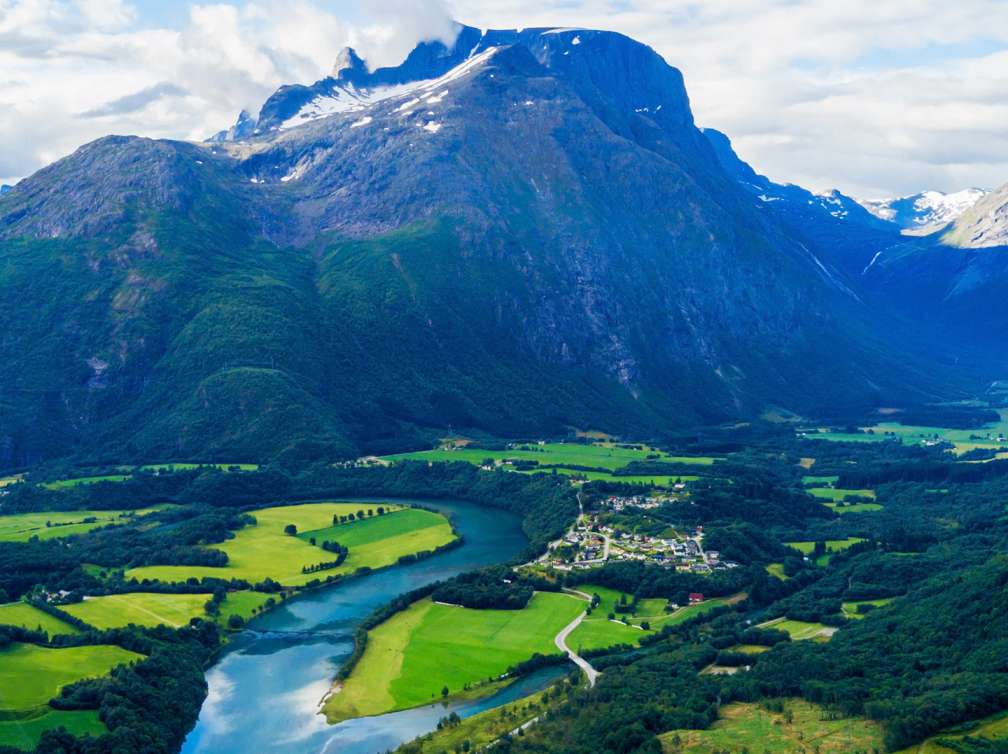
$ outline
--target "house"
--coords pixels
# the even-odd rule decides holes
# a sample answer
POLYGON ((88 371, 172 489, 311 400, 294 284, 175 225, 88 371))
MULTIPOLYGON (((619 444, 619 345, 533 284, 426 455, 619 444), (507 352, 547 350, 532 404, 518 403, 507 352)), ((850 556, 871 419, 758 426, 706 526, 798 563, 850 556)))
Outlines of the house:
POLYGON ((701 593, 689 593, 689 605, 696 605, 704 602, 706 597, 701 593))

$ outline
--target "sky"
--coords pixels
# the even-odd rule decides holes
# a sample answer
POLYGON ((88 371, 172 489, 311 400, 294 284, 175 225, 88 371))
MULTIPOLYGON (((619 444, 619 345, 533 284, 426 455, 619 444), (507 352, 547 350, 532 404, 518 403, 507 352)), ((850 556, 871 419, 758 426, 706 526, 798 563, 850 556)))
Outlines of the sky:
POLYGON ((341 47, 352 44, 372 67, 398 63, 420 39, 451 38, 453 18, 478 27, 577 26, 615 30, 645 42, 683 72, 697 123, 727 132, 741 156, 768 177, 818 190, 834 188, 865 199, 904 195, 927 189, 993 188, 1008 182, 1008 0, 414 0, 232 0, 225 2, 174 0, 0 0, 0 183, 13 183, 91 140, 110 133, 199 140, 231 124, 242 107, 254 112, 281 83, 311 83, 328 73, 341 47))

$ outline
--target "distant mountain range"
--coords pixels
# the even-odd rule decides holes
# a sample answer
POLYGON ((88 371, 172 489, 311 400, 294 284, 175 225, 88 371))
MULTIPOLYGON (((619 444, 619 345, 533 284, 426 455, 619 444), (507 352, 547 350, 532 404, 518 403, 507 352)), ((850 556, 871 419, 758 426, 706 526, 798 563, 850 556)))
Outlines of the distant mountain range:
POLYGON ((935 365, 946 346, 936 347, 899 311, 875 301, 862 273, 882 249, 904 242, 899 229, 840 193, 819 195, 761 177, 737 157, 724 135, 696 128, 681 74, 649 48, 619 34, 581 29, 479 30, 461 26, 455 43, 422 42, 400 66, 370 71, 352 50, 342 52, 331 76, 311 85, 288 85, 203 145, 128 137, 101 138, 21 182, 0 199, 0 313, 7 335, 0 342, 0 464, 24 464, 77 451, 98 458, 164 458, 329 460, 413 445, 451 430, 514 436, 595 428, 647 438, 699 423, 754 417, 771 408, 811 414, 963 395, 974 375, 935 365))
POLYGON ((937 191, 926 191, 909 196, 884 200, 861 200, 862 205, 878 218, 894 223, 903 230, 935 230, 955 221, 988 193, 981 189, 971 188, 953 193, 947 194, 937 191))

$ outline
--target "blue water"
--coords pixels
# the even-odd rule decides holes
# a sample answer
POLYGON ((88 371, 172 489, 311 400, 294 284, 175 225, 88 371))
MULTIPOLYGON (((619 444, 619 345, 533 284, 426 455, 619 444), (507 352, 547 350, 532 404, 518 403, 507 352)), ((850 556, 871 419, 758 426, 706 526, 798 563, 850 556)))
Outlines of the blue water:
POLYGON ((464 718, 542 689, 567 669, 560 667, 533 674, 483 700, 428 706, 375 717, 354 719, 330 727, 317 710, 337 670, 353 650, 352 632, 364 617, 400 594, 463 571, 511 559, 527 545, 518 519, 506 512, 460 503, 424 503, 449 515, 466 540, 464 546, 410 565, 395 567, 301 596, 250 622, 248 630, 236 637, 225 655, 207 673, 209 692, 196 726, 185 741, 182 754, 255 754, 269 752, 280 754, 378 754, 436 728, 437 720, 454 711, 464 718))

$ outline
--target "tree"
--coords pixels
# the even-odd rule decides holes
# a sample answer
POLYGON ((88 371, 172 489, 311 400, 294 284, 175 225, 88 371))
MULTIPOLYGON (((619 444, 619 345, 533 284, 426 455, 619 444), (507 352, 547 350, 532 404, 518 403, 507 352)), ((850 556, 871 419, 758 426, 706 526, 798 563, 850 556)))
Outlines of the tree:
POLYGON ((647 620, 641 622, 640 627, 645 631, 649 631, 651 627, 649 621, 645 621, 647 620))
POLYGON ((245 623, 244 619, 240 615, 236 614, 231 614, 228 619, 228 627, 235 630, 239 629, 243 627, 245 623))
POLYGON ((297 528, 295 524, 289 524, 285 526, 284 531, 285 535, 294 536, 297 534, 297 528))
POLYGON ((449 690, 447 686, 444 686, 441 691, 441 694, 442 698, 446 698, 449 694, 449 690))
POLYGON ((384 507, 380 506, 377 509, 377 516, 381 516, 385 514, 385 510, 384 507))

